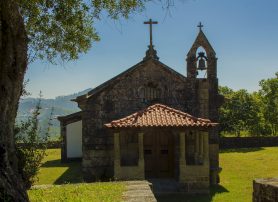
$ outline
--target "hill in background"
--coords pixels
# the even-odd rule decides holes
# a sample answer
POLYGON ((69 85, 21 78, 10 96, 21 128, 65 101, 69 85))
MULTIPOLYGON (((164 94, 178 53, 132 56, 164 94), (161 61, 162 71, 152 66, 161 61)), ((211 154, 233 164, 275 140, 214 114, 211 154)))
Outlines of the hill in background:
MULTIPOLYGON (((86 89, 86 90, 76 93, 69 95, 63 96, 59 96, 54 99, 41 99, 41 108, 39 118, 39 126, 40 126, 42 135, 44 134, 47 127, 47 124, 51 113, 52 107, 53 109, 53 119, 52 124, 53 124, 50 129, 50 133, 51 139, 58 139, 60 135, 60 125, 58 120, 57 119, 58 116, 64 116, 81 110, 78 107, 76 102, 71 101, 71 99, 73 99, 90 91, 92 89, 86 89)), ((34 98, 28 97, 20 100, 19 106, 17 114, 16 122, 19 123, 22 121, 26 121, 31 115, 32 117, 32 113, 35 109, 39 101, 39 98, 34 98)))

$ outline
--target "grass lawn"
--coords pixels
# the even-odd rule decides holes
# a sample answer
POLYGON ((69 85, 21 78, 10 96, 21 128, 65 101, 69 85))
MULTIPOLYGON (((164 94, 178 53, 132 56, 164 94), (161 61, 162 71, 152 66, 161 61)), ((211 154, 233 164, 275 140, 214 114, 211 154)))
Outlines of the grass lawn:
POLYGON ((38 175, 38 180, 35 185, 48 184, 56 184, 75 183, 79 183, 83 182, 82 177, 81 162, 79 162, 61 163, 60 158, 60 149, 48 149, 47 151, 47 155, 44 160, 42 166, 38 175))
POLYGON ((48 188, 33 189, 28 191, 28 196, 29 194, 30 201, 42 202, 47 201, 59 202, 66 201, 75 202, 79 201, 86 202, 84 201, 103 202, 118 202, 122 201, 122 193, 125 187, 124 183, 105 182, 103 183, 93 183, 89 184, 85 183, 79 184, 70 184, 58 186, 55 186, 48 188))
POLYGON ((60 162, 60 149, 47 149, 47 155, 44 160, 38 176, 38 180, 35 185, 43 185, 48 184, 57 185, 52 187, 38 188, 32 189, 27 192, 31 201, 45 202, 48 201, 58 201, 70 201, 74 202, 77 201, 110 202, 114 202, 121 201, 123 190, 124 192, 125 187, 124 183, 116 182, 92 183, 82 183, 82 177, 81 162, 77 162, 63 163, 60 162))
MULTIPOLYGON (((211 195, 197 196, 172 195, 156 197, 159 202, 169 201, 170 202, 186 201, 195 202, 207 202, 211 201, 216 202, 252 202, 252 181, 254 178, 277 177, 278 175, 278 147, 270 147, 268 148, 238 149, 236 150, 225 150, 220 153, 220 165, 223 169, 220 176, 221 182, 219 186, 211 187, 211 195)), ((74 184, 66 185, 44 189, 35 189, 28 192, 31 201, 121 201, 121 195, 125 188, 125 184, 112 182, 110 183, 74 184)), ((39 180, 36 184, 62 184, 66 182, 71 183, 77 183, 82 182, 81 173, 81 168, 80 163, 76 162, 64 164, 60 164, 60 150, 56 149, 50 149, 44 164, 41 169, 39 176, 39 180)))
POLYGON ((194 202, 239 202, 252 202, 253 179, 257 178, 276 177, 278 176, 278 147, 269 147, 267 148, 255 148, 245 149, 227 150, 221 151, 220 156, 220 165, 223 169, 220 175, 220 185, 211 188, 211 192, 209 196, 188 197, 185 200, 185 196, 174 195, 170 196, 162 196, 157 198, 159 202, 169 201, 174 202, 183 202, 187 201, 194 202))
POLYGON ((231 199, 237 199, 237 201, 252 201, 252 195, 253 187, 252 180, 256 178, 277 177, 278 175, 278 147, 270 147, 268 148, 262 148, 233 150, 229 150, 223 151, 220 155, 220 163, 223 168, 223 170, 220 176, 221 178, 221 185, 227 189, 227 192, 221 193, 214 196, 213 201, 235 201, 231 199))

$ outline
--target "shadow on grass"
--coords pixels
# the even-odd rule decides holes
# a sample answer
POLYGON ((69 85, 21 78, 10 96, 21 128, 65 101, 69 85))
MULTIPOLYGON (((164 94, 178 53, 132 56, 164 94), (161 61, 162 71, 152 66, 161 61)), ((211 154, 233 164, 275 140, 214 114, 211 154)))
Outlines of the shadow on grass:
POLYGON ((66 163, 61 163, 61 161, 59 160, 53 160, 49 161, 46 161, 41 167, 49 168, 53 168, 53 169, 61 167, 68 167, 68 168, 63 174, 58 177, 54 183, 55 185, 70 183, 79 183, 83 182, 82 171, 81 162, 77 161, 70 162, 66 163))
POLYGON ((69 167, 69 164, 71 163, 61 163, 61 160, 59 159, 55 160, 46 161, 45 163, 43 163, 41 167, 69 167))
POLYGON ((212 186, 210 189, 210 193, 208 194, 184 194, 180 193, 174 194, 169 194, 155 195, 155 197, 157 200, 157 202, 211 202, 215 194, 229 192, 226 188, 220 185, 216 185, 218 186, 212 186))
POLYGON ((255 148, 240 148, 230 149, 226 149, 220 150, 220 153, 243 153, 254 152, 263 150, 265 149, 261 147, 257 147, 255 148))
POLYGON ((83 180, 82 173, 81 164, 80 166, 70 167, 54 182, 54 184, 58 184, 75 183, 80 183, 84 182, 83 180))
POLYGON ((44 163, 43 163, 41 167, 47 168, 52 167, 69 167, 80 164, 81 166, 81 160, 78 160, 70 161, 66 163, 61 163, 61 160, 60 159, 56 159, 56 160, 47 161, 44 163))

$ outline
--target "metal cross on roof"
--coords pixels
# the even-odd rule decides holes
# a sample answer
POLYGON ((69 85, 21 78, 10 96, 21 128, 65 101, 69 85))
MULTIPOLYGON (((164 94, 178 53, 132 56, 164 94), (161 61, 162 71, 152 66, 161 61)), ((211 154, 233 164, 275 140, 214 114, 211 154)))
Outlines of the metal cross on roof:
POLYGON ((201 22, 200 21, 197 27, 199 27, 200 31, 203 29, 201 28, 205 26, 204 25, 203 26, 201 22))
POLYGON ((152 25, 154 24, 158 24, 158 22, 156 21, 152 21, 152 19, 151 19, 148 21, 144 22, 144 24, 149 24, 150 30, 150 47, 152 48, 153 47, 152 40, 152 25))

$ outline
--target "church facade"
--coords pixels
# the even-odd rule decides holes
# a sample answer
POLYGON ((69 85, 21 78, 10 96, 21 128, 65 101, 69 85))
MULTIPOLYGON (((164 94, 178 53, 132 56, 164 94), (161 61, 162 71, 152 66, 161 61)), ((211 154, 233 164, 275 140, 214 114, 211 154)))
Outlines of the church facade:
POLYGON ((181 183, 187 192, 197 192, 203 190, 207 190, 210 184, 217 184, 219 180, 219 137, 217 124, 218 118, 218 110, 224 100, 218 93, 217 62, 216 54, 201 28, 197 37, 187 55, 187 76, 182 75, 166 65, 160 62, 151 40, 149 47, 142 61, 87 93, 74 99, 82 111, 63 117, 59 117, 63 142, 62 147, 62 161, 78 157, 82 158, 82 173, 85 181, 92 181, 110 179, 123 179, 172 178, 181 183), (198 78, 198 72, 205 71, 207 75, 203 78, 198 78), (201 46, 206 52, 197 53, 201 46))

